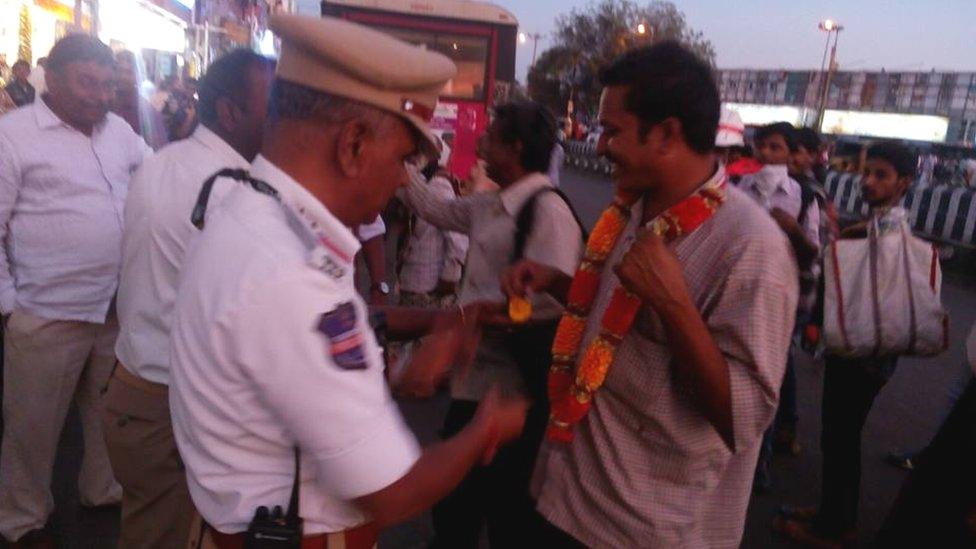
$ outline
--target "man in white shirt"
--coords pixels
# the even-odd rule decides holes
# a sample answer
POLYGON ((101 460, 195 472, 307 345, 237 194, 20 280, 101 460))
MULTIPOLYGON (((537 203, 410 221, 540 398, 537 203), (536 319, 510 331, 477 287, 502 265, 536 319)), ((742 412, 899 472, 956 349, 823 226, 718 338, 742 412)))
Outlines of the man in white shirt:
MULTIPOLYGON (((123 490, 119 547, 165 548, 182 546, 188 538, 193 509, 187 489, 184 469, 173 436, 168 400, 169 372, 169 335, 182 261, 191 241, 199 232, 190 219, 205 179, 225 168, 245 170, 260 148, 274 63, 248 50, 237 50, 216 61, 201 81, 199 111, 201 123, 190 138, 170 144, 144 163, 133 179, 126 203, 122 269, 117 304, 120 329, 116 352, 118 362, 104 399, 104 429, 112 465, 123 490)), ((215 182, 210 195, 210 210, 214 210, 235 183, 224 180, 215 182)))
MULTIPOLYGON (((790 123, 780 122, 761 127, 755 133, 756 155, 763 166, 759 172, 744 176, 738 186, 770 213, 790 241, 801 272, 801 279, 817 269, 820 247, 820 212, 818 203, 811 194, 805 200, 802 185, 788 174, 789 164, 798 147, 795 128, 790 123)), ((780 446, 789 453, 799 453, 795 435, 798 421, 797 408, 797 382, 794 364, 798 346, 795 342, 790 347, 775 424, 765 436, 755 479, 757 491, 767 490, 773 484, 770 471, 774 437, 781 442, 780 446)), ((810 302, 801 300, 798 309, 799 324, 804 324, 810 313, 810 302)))
POLYGON ((48 92, 31 105, 8 114, 0 122, 0 238, 5 244, 0 257, 0 311, 7 317, 5 339, 4 431, 0 461, 0 534, 12 542, 43 528, 54 507, 49 485, 58 441, 72 399, 79 405, 85 443, 78 486, 83 506, 118 504, 122 491, 113 478, 99 418, 99 396, 112 371, 117 326, 113 303, 121 262, 123 207, 131 175, 152 151, 124 120, 107 112, 114 93, 114 58, 109 47, 85 35, 69 35, 55 45, 48 60, 48 92))
POLYGON ((355 232, 361 244, 362 259, 366 269, 370 302, 372 306, 386 305, 391 291, 386 274, 386 260, 385 247, 386 225, 381 215, 377 215, 373 221, 359 225, 355 232))
MULTIPOLYGON (((352 228, 374 219, 398 186, 407 183, 406 165, 429 140, 427 125, 440 90, 457 71, 447 57, 403 43, 377 31, 338 19, 275 15, 269 24, 282 43, 261 153, 212 216, 186 256, 171 331, 171 404, 174 432, 185 463, 192 500, 207 524, 202 547, 243 547, 263 539, 259 507, 286 506, 295 512, 284 526, 307 547, 367 548, 376 544, 376 530, 419 513, 446 494, 477 461, 491 458, 496 446, 519 435, 525 406, 489 397, 471 428, 449 441, 421 450, 401 417, 387 387, 381 354, 364 302, 355 289, 352 261, 360 246, 352 228), (294 486, 299 510, 288 503, 294 486)), ((426 331, 434 321, 459 325, 472 316, 416 310, 376 315, 376 331, 383 332, 384 315, 391 332, 426 331)))
POLYGON ((37 65, 31 72, 28 81, 34 88, 38 98, 47 91, 46 76, 46 71, 47 57, 42 57, 37 60, 37 65))
MULTIPOLYGON (((524 258, 554 267, 567 275, 573 273, 583 252, 582 230, 567 200, 558 194, 546 174, 549 168, 556 135, 555 122, 545 108, 535 103, 514 103, 496 107, 494 120, 479 143, 479 154, 486 162, 487 175, 501 186, 502 191, 479 193, 457 200, 446 200, 417 177, 403 195, 404 202, 422 218, 439 228, 466 234, 471 239, 465 274, 458 301, 463 305, 482 300, 505 301, 498 280, 512 262, 524 258)), ((541 429, 528 428, 519 442, 503 452, 492 466, 475 470, 455 492, 434 508, 435 547, 476 547, 484 522, 487 526, 492 547, 518 546, 525 519, 534 513, 527 486, 548 410, 541 404, 531 409, 528 423, 541 429)), ((526 327, 516 332, 518 340, 504 330, 485 330, 471 367, 452 372, 451 387, 452 402, 442 432, 448 436, 462 429, 474 416, 478 402, 493 385, 502 387, 507 393, 529 395, 538 402, 543 399, 544 372, 548 369, 549 352, 562 306, 546 293, 534 297, 531 332, 526 327)))

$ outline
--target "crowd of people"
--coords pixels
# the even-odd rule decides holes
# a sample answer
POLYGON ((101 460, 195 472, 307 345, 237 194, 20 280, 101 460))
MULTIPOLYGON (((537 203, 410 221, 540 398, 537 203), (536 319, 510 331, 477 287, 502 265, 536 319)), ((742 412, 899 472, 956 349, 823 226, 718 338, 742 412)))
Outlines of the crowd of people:
MULTIPOLYGON (((57 42, 44 63, 46 89, 0 118, 0 306, 4 321, 3 434, 0 452, 0 534, 12 547, 53 547, 51 478, 58 442, 71 403, 78 405, 85 444, 78 485, 83 507, 121 506, 119 547, 374 547, 380 530, 432 509, 435 547, 455 548, 494 547, 738 547, 750 498, 768 488, 771 452, 798 453, 795 362, 799 353, 817 346, 826 297, 823 257, 839 239, 861 239, 895 222, 917 159, 895 142, 870 147, 862 187, 871 217, 842 228, 824 197, 819 136, 783 123, 761 128, 748 148, 741 120, 722 110, 710 67, 674 41, 634 49, 601 70, 598 152, 612 162, 616 197, 590 229, 548 174, 558 170, 558 122, 544 106, 524 101, 496 106, 478 146, 479 165, 464 183, 446 170, 451 148, 428 128, 440 89, 457 71, 450 59, 347 21, 277 14, 269 24, 283 44, 277 62, 241 49, 217 59, 193 89, 164 86, 159 97, 143 98, 132 53, 115 53, 92 36, 70 35, 57 42), (421 448, 393 398, 428 398, 446 385, 451 400, 438 443, 421 448), (395 274, 386 279, 383 211, 402 211, 395 274), (358 256, 363 254, 370 282, 357 288, 358 256)), ((825 353, 822 500, 818 508, 786 507, 773 526, 784 535, 812 547, 843 547, 855 541, 860 477, 860 433, 871 404, 895 369, 897 354, 851 357, 825 353)), ((908 540, 962 548, 976 540, 975 381, 967 368, 957 402, 931 445, 922 451, 880 538, 887 548, 908 540)), ((22 66, 11 98, 27 96, 22 66)))
MULTIPOLYGON (((138 56, 127 50, 120 50, 115 55, 114 96, 111 101, 110 110, 128 122, 133 131, 140 135, 153 150, 158 150, 169 142, 187 138, 196 126, 197 81, 189 76, 180 79, 171 76, 160 82, 158 86, 147 80, 143 64, 138 56)), ((19 60, 12 65, 5 85, 0 92, 0 115, 32 103, 46 91, 46 57, 40 57, 33 69, 27 60, 19 60)))

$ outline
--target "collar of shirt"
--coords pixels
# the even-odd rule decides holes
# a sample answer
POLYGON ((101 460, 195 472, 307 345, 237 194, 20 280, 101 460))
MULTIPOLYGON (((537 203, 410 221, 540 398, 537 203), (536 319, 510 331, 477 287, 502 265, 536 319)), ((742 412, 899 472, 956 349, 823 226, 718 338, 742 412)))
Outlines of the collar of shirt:
MULTIPOLYGON (((46 100, 41 96, 36 99, 33 103, 34 114, 39 128, 43 130, 62 127, 77 131, 75 128, 60 118, 47 104, 46 100)), ((107 115, 93 127, 93 131, 92 138, 104 128, 107 119, 107 115)))
POLYGON ((801 194, 799 184, 796 180, 791 177, 788 177, 783 180, 775 192, 781 193, 793 198, 798 198, 801 194))
MULTIPOLYGON (((725 167, 721 162, 718 162, 714 173, 704 182, 689 195, 690 196, 708 186, 718 184, 727 178, 725 167)), ((631 208, 631 214, 632 218, 641 219, 644 212, 646 198, 637 201, 631 208)), ((629 237, 636 240, 636 234, 629 237)))
POLYGON ((534 172, 525 176, 500 192, 499 197, 503 206, 509 215, 516 216, 527 200, 540 189, 552 186, 552 182, 545 174, 534 172))
POLYGON ((190 138, 199 143, 206 148, 212 151, 224 160, 229 166, 248 166, 249 162, 225 141, 211 130, 200 123, 190 138))
POLYGON ((352 264, 361 244, 352 230, 340 221, 316 198, 306 189, 282 170, 259 154, 251 166, 251 173, 255 178, 265 181, 277 190, 284 207, 295 213, 300 219, 305 227, 314 235, 316 242, 346 264, 352 264))

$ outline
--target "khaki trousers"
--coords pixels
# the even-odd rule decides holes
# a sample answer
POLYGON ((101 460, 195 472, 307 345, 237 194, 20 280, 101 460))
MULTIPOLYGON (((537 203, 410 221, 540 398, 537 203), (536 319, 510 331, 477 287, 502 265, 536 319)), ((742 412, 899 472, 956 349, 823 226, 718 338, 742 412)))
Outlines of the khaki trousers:
POLYGON ((188 491, 184 466, 177 449, 171 422, 167 387, 147 381, 128 372, 122 364, 118 364, 103 401, 103 426, 110 459, 117 478, 123 489, 121 524, 118 547, 145 549, 154 548, 165 549, 186 547, 191 523, 195 513, 188 491))
POLYGON ((0 452, 0 534, 12 542, 30 531, 44 526, 54 508, 50 486, 58 443, 71 402, 77 402, 82 424, 84 448, 78 483, 81 504, 91 506, 119 503, 122 489, 114 479, 105 446, 100 419, 100 396, 109 378, 114 362, 114 346, 119 327, 113 310, 104 324, 46 319, 21 311, 15 311, 7 321, 4 340, 3 437, 0 452))

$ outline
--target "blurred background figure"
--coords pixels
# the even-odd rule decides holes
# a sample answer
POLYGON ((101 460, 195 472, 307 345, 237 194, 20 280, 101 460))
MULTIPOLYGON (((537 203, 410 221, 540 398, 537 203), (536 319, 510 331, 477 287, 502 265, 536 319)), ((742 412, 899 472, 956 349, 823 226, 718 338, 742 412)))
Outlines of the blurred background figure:
POLYGON ((168 76, 160 82, 155 91, 150 98, 150 102, 155 110, 162 112, 163 111, 171 95, 172 90, 176 84, 176 76, 168 76))
POLYGON ((28 80, 35 90, 37 97, 45 93, 47 89, 46 78, 46 67, 47 57, 38 58, 36 67, 31 71, 28 80))
POLYGON ((742 158, 745 147, 744 135, 745 127, 738 113, 732 110, 727 107, 723 106, 721 112, 719 124, 715 142, 716 153, 721 161, 727 166, 742 158))
POLYGON ((12 76, 5 90, 14 103, 18 107, 33 103, 36 95, 35 88, 29 83, 28 79, 31 73, 30 65, 27 61, 19 60, 12 66, 12 76))
POLYGON ((195 79, 188 78, 182 81, 176 80, 167 92, 167 96, 162 109, 162 114, 167 130, 169 141, 175 141, 184 139, 190 136, 195 128, 197 123, 196 105, 197 101, 197 83, 195 79))
POLYGON ((153 150, 157 150, 166 144, 168 140, 166 129, 162 115, 152 107, 151 103, 140 94, 141 85, 144 80, 144 72, 134 53, 130 51, 124 50, 117 53, 115 62, 116 90, 111 109, 116 114, 126 120, 135 132, 140 135, 153 150))

